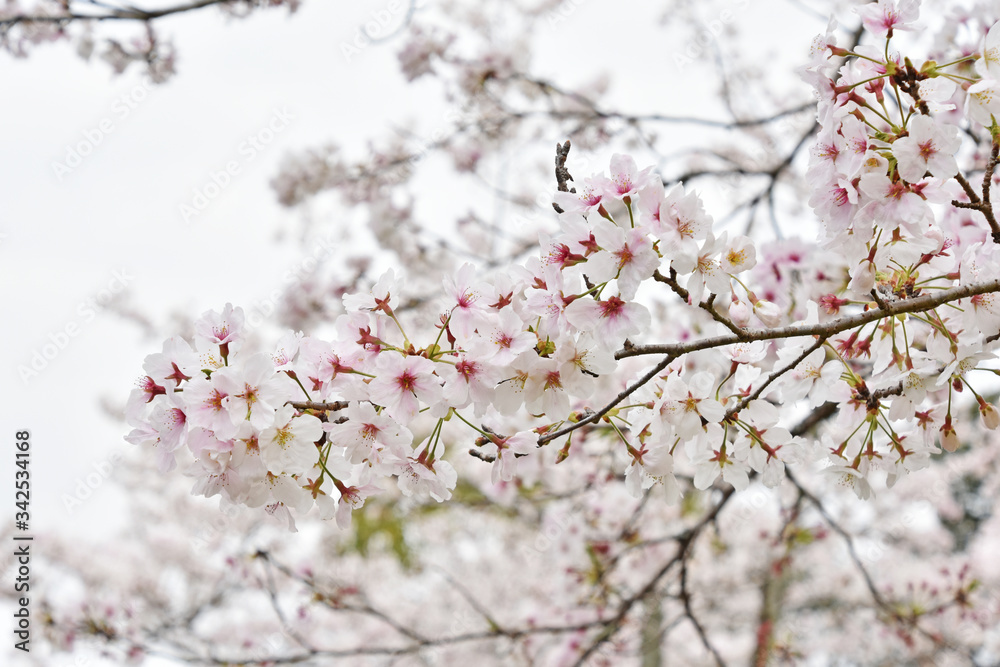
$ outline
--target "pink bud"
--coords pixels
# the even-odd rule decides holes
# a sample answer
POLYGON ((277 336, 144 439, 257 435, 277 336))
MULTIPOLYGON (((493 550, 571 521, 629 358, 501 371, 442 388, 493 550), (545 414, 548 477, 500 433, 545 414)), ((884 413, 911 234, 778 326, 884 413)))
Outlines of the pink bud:
POLYGON ((950 416, 949 414, 940 430, 941 434, 941 445, 946 451, 953 452, 957 450, 961 444, 952 425, 950 416))
POLYGON ((988 429, 993 430, 997 429, 1000 424, 1000 413, 991 405, 985 403, 980 405, 980 411, 984 424, 988 429))
POLYGON ((768 327, 775 327, 779 325, 782 318, 782 314, 778 306, 772 302, 765 300, 758 300, 754 305, 754 312, 763 324, 768 327))
POLYGON ((736 326, 742 328, 748 326, 751 314, 751 311, 745 303, 741 301, 734 301, 729 308, 729 317, 736 326))

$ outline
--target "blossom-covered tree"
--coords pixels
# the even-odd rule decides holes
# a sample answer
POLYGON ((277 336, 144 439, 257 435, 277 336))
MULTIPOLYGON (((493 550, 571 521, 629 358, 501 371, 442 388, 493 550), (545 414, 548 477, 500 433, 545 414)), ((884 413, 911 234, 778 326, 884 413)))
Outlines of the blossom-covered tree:
MULTIPOLYGON (((113 565, 57 553, 51 565, 94 591, 83 607, 47 599, 48 637, 55 650, 72 651, 82 644, 136 661, 163 655, 195 664, 326 664, 343 657, 383 664, 995 664, 1000 658, 1000 578, 991 562, 999 527, 991 512, 997 488, 996 340, 1000 337, 1000 229, 993 211, 998 153, 1000 5, 920 7, 918 0, 881 0, 840 13, 854 22, 844 31, 832 20, 802 56, 798 97, 779 94, 773 75, 743 71, 751 54, 718 48, 726 120, 614 111, 602 104, 599 85, 573 90, 534 74, 525 37, 499 42, 476 30, 492 10, 454 2, 412 18, 398 59, 407 78, 437 77, 458 111, 449 130, 419 150, 391 142, 358 162, 327 146, 290 158, 272 183, 282 204, 330 196, 364 211, 393 268, 375 275, 331 267, 288 289, 280 318, 288 330, 273 338, 247 329, 244 310, 228 303, 193 320, 190 335, 172 335, 145 363, 124 412, 138 455, 126 480, 136 496, 137 540, 113 565), (547 183, 529 176, 494 195, 512 203, 522 224, 492 224, 476 209, 443 228, 414 212, 423 155, 432 149, 452 159, 454 185, 484 174, 508 144, 531 140, 549 152, 556 136, 555 170, 547 183), (698 143, 676 149, 653 128, 705 129, 698 143), (939 32, 909 39, 923 21, 939 32), (150 576, 153 569, 178 573, 169 583, 150 576), (176 485, 193 477, 193 497, 176 485), (579 150, 602 159, 573 162, 579 150)), ((26 9, 10 2, 0 22, 9 49, 56 36, 95 42, 74 4, 57 2, 26 9)), ((523 37, 538 20, 559 21, 563 4, 546 2, 503 14, 523 37)), ((158 12, 97 6, 108 15, 153 25, 158 12)), ((149 26, 144 59, 154 79, 170 70, 151 55, 157 39, 149 26)), ((202 3, 175 7, 174 13, 220 4, 229 12, 287 3, 202 3)), ((719 29, 736 32, 731 13, 747 3, 719 3, 719 29)), ((694 10, 679 2, 664 9, 680 15, 694 10)), ((677 51, 677 68, 696 57, 677 51)))

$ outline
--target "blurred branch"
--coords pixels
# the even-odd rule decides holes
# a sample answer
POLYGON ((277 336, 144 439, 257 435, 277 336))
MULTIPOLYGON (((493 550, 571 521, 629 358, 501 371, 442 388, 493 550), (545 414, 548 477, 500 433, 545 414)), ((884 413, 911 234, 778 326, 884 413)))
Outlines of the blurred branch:
POLYGON ((167 16, 201 9, 209 6, 233 4, 233 0, 194 0, 194 1, 156 10, 147 10, 132 6, 124 7, 117 7, 102 3, 85 3, 88 5, 101 8, 104 12, 87 13, 72 9, 74 3, 69 1, 63 14, 30 14, 16 15, 8 18, 0 19, 0 29, 20 23, 51 23, 68 24, 75 21, 150 21, 167 16))

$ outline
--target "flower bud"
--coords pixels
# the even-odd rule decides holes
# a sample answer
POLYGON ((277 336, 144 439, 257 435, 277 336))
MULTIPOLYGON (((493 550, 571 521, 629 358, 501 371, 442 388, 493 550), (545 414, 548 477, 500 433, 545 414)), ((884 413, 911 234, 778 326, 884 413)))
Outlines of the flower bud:
POLYGON ((754 312, 763 324, 768 327, 775 327, 779 325, 781 320, 782 315, 780 309, 775 303, 765 300, 758 300, 754 305, 754 312))
POLYGON ((953 452, 957 450, 961 444, 953 427, 951 421, 950 413, 946 418, 944 423, 940 429, 941 433, 941 445, 947 452, 953 452))
POLYGON ((729 308, 729 317, 736 326, 742 328, 748 326, 751 314, 751 311, 745 303, 741 301, 734 301, 729 308))
POLYGON ((1000 424, 1000 413, 991 405, 984 403, 980 404, 980 412, 985 426, 991 430, 995 430, 1000 424))

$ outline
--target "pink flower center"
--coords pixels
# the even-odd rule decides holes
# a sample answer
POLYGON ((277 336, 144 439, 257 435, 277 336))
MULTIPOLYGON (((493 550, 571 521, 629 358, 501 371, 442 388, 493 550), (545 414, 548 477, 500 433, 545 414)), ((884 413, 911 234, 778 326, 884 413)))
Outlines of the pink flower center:
POLYGON ((906 191, 906 188, 903 183, 897 181, 896 183, 892 183, 886 194, 886 198, 889 199, 900 200, 902 196, 906 191))
POLYGON ((926 140, 928 141, 919 144, 920 152, 920 156, 925 162, 929 160, 937 151, 937 150, 934 146, 933 140, 926 140))
POLYGON ((620 270, 634 261, 634 254, 627 243, 619 250, 613 254, 618 258, 618 266, 620 270))
POLYGON ((218 389, 213 389, 211 394, 205 402, 207 406, 211 407, 214 411, 221 411, 223 408, 222 402, 226 395, 221 393, 218 389))
POLYGON ((546 376, 545 390, 553 389, 557 389, 562 387, 560 374, 558 370, 554 371, 550 371, 546 376))
POLYGON ((397 384, 401 390, 412 392, 414 389, 416 382, 416 377, 407 370, 397 377, 397 384))
POLYGON ((478 364, 475 362, 471 362, 467 360, 462 360, 456 364, 456 371, 468 382, 474 378, 478 370, 478 364))
POLYGON ((378 427, 373 424, 366 423, 361 426, 360 433, 361 437, 365 440, 371 441, 375 440, 380 430, 378 427))
POLYGON ((617 296, 611 296, 605 301, 599 302, 601 310, 601 317, 609 319, 615 319, 622 315, 622 311, 626 303, 617 296))

